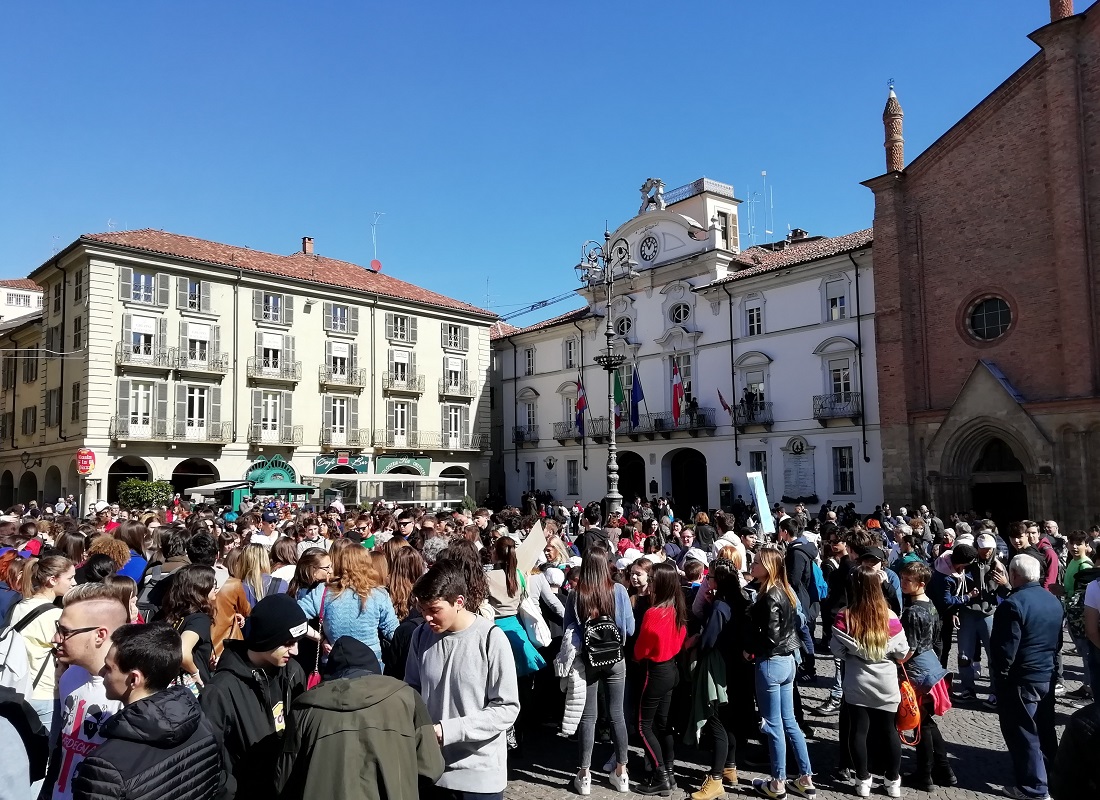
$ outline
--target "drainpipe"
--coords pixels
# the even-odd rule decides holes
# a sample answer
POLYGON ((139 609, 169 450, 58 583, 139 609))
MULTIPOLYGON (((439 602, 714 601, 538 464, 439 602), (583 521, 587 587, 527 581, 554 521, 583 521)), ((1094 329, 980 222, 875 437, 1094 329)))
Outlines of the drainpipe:
POLYGON ((65 368, 66 362, 64 341, 65 337, 66 324, 68 317, 67 294, 67 275, 56 260, 55 265, 62 275, 62 316, 60 330, 60 344, 59 349, 62 354, 60 358, 58 400, 58 438, 63 442, 68 440, 63 434, 64 416, 62 412, 63 404, 62 400, 65 382, 65 368))
MULTIPOLYGON (((579 359, 579 372, 581 382, 583 386, 583 378, 584 352, 583 348, 584 332, 580 327, 575 319, 572 324, 578 330, 580 346, 578 355, 579 359)), ((588 469, 587 454, 586 437, 582 437, 582 467, 586 472, 588 469)))
POLYGON ((239 360, 240 362, 239 343, 239 289, 244 270, 238 269, 238 274, 233 289, 233 347, 232 418, 232 442, 237 444, 238 436, 238 420, 239 416, 238 397, 240 379, 239 360))
MULTIPOLYGON (((734 355, 734 331, 732 311, 732 296, 726 284, 723 284, 722 287, 727 296, 728 302, 729 336, 730 345, 729 349, 730 357, 731 378, 735 376, 734 355)), ((735 447, 735 464, 741 467, 741 462, 739 456, 739 441, 738 428, 734 417, 733 424, 735 447)), ((731 399, 734 401, 732 408, 736 409, 737 397, 736 386, 734 382, 731 399)))
POLYGON ((859 285, 859 266, 851 252, 847 254, 854 267, 855 275, 855 289, 857 332, 857 363, 859 376, 860 394, 860 412, 864 459, 865 463, 870 463, 871 459, 868 453, 868 449, 866 421, 863 361, 861 304, 859 285))
POLYGON ((370 333, 371 371, 370 416, 371 434, 373 438, 374 425, 376 418, 376 398, 375 394, 376 388, 376 368, 375 323, 376 319, 375 314, 377 302, 377 295, 374 295, 370 310, 370 333))
MULTIPOLYGON (((517 348, 512 336, 507 338, 512 347, 513 355, 513 431, 517 427, 518 421, 518 361, 517 348)), ((520 472, 518 454, 519 447, 518 443, 514 442, 515 468, 516 473, 520 472)), ((503 433, 506 436, 506 429, 503 433)))

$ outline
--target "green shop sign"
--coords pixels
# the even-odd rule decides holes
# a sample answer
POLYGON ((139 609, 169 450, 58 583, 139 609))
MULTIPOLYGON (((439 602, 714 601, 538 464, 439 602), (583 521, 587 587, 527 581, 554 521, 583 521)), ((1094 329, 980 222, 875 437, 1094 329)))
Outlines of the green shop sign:
POLYGON ((376 462, 376 472, 380 474, 391 473, 397 471, 407 472, 411 471, 424 476, 430 474, 431 458, 401 457, 377 457, 376 462))
POLYGON ((370 473, 370 455, 345 455, 338 453, 321 455, 314 458, 314 474, 326 474, 338 469, 338 472, 347 473, 349 469, 357 473, 370 473))

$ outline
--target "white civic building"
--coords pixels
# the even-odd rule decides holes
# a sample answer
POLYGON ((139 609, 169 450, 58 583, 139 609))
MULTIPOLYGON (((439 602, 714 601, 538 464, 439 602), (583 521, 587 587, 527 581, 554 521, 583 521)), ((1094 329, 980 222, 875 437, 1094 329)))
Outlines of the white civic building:
POLYGON ((449 506, 488 490, 490 326, 496 315, 372 269, 320 255, 306 236, 298 253, 280 255, 153 230, 86 234, 31 273, 31 280, 45 290, 46 305, 23 318, 0 324, 0 507, 32 500, 51 502, 71 493, 85 500, 115 499, 117 483, 127 478, 167 480, 182 494, 197 485, 248 481, 261 493, 287 489, 303 499, 326 488, 363 501, 385 499, 449 506))
MULTIPOLYGON (((739 494, 749 499, 746 472, 763 472, 770 501, 853 504, 868 511, 881 502, 882 480, 874 341, 874 302, 870 230, 829 238, 794 230, 786 240, 741 251, 738 242, 737 200, 731 186, 705 178, 645 201, 639 214, 610 234, 611 256, 637 263, 614 282, 610 307, 614 351, 626 360, 618 372, 622 401, 616 432, 621 493, 626 500, 671 494, 677 510, 728 508, 739 494), (674 372, 685 389, 679 409, 673 407, 674 372), (644 398, 631 419, 636 381, 644 398)), ((608 373, 592 362, 605 348, 606 286, 595 279, 577 289, 586 305, 553 319, 519 329, 500 324, 492 326, 496 418, 503 434, 493 462, 494 488, 516 503, 524 490, 545 490, 559 499, 589 501, 605 496, 609 412, 608 373), (583 386, 589 412, 577 417, 579 386, 583 386)))

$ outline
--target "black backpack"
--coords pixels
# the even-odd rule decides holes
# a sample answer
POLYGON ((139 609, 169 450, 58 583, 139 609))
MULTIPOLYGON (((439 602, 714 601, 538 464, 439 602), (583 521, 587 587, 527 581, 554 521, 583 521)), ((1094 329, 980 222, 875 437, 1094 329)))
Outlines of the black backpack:
MULTIPOLYGON (((593 669, 613 666, 624 658, 624 642, 623 635, 612 616, 600 615, 584 622, 582 629, 582 653, 585 665, 593 669)), ((576 600, 574 599, 576 617, 580 616, 576 611, 576 600)))

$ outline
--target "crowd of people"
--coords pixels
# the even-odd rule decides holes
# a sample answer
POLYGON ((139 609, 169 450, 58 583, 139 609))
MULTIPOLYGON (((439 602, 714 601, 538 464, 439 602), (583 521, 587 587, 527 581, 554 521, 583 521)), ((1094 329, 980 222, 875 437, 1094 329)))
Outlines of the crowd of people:
POLYGON ((634 500, 624 515, 606 519, 598 504, 570 507, 529 497, 524 508, 429 511, 417 508, 325 509, 250 499, 236 509, 200 505, 138 511, 99 503, 83 522, 65 513, 15 507, 0 521, 0 783, 11 797, 85 800, 124 797, 204 798, 405 797, 503 799, 510 760, 541 725, 553 724, 577 757, 572 790, 586 796, 600 779, 622 793, 715 800, 742 783, 741 771, 757 773, 751 788, 766 798, 817 797, 810 748, 814 718, 837 718, 839 777, 857 797, 869 797, 877 780, 886 796, 956 784, 948 746, 936 722, 955 705, 981 703, 995 711, 1014 766, 1008 796, 1040 800, 1098 788, 1086 754, 1100 732, 1094 697, 1100 685, 1100 529, 1061 534, 1055 522, 1014 521, 1005 531, 975 514, 954 515, 945 523, 929 508, 857 514, 852 508, 775 507, 760 521, 741 500, 736 510, 675 518, 670 502, 634 500), (1074 693, 1065 687, 1061 656, 1064 625, 1085 663, 1085 681, 1074 693), (689 786, 675 766, 684 744, 705 753, 703 781, 689 786), (1081 704, 1059 745, 1055 732, 1055 698, 1067 694, 1081 704), (828 699, 808 708, 799 689, 828 674, 828 699), (592 762, 598 741, 614 746, 602 769, 592 762), (983 658, 991 690, 978 697, 983 658), (957 674, 948 671, 951 648, 957 649, 957 674))

